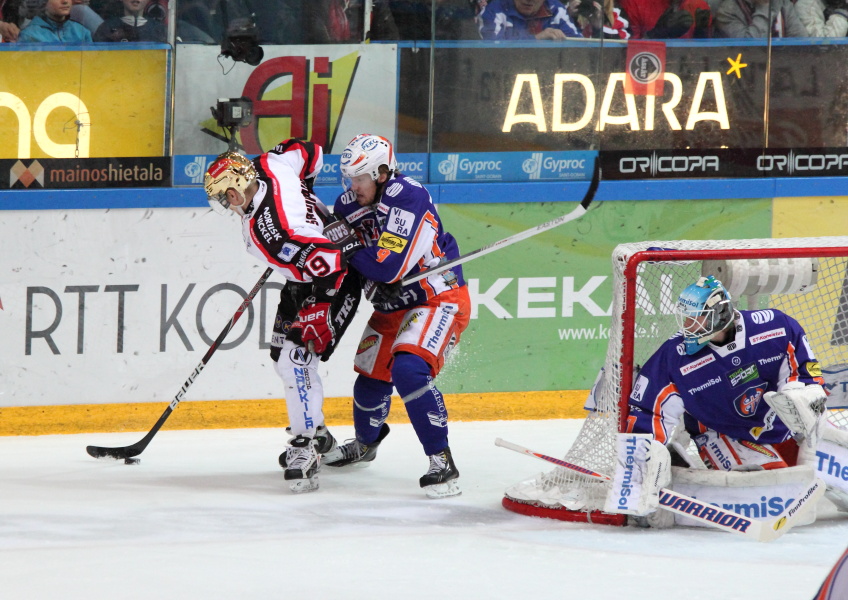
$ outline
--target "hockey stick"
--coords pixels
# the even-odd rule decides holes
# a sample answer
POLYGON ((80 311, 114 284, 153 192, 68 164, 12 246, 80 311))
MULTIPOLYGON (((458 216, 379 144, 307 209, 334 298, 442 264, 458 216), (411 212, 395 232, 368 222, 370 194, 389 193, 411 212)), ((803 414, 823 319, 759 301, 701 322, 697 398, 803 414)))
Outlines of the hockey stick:
MULTIPOLYGON (((731 533, 738 534, 756 541, 771 541, 780 537, 794 526, 814 507, 816 502, 825 493, 825 483, 817 478, 805 492, 781 513, 772 519, 753 519, 727 509, 701 502, 696 499, 666 488, 659 489, 659 507, 664 509, 699 521, 707 525, 731 533)), ((577 472, 596 479, 611 481, 610 477, 571 463, 533 451, 497 437, 494 444, 577 472)))
POLYGON ((600 181, 600 167, 599 158, 595 157, 593 176, 588 189, 580 205, 567 214, 509 237, 440 264, 434 267, 427 269, 401 279, 401 285, 407 285, 433 275, 437 274, 495 251, 554 228, 583 216, 587 211, 594 197, 600 181))
POLYGON ((269 266, 239 306, 232 318, 210 347, 199 363, 192 372, 153 427, 141 440, 129 446, 121 447, 104 447, 89 445, 86 449, 87 453, 95 458, 111 457, 117 459, 123 459, 129 463, 136 462, 132 458, 143 452, 153 438, 183 398, 188 388, 192 385, 220 345, 251 303, 253 299, 274 271, 269 266))

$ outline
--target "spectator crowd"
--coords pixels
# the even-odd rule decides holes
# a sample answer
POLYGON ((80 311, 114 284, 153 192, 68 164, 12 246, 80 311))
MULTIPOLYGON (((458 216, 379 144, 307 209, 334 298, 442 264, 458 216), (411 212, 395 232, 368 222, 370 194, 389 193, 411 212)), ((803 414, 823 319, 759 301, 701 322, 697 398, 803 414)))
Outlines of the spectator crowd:
POLYGON ((848 32, 848 0, 371 0, 153 0, 0 0, 0 37, 4 43, 168 42, 168 18, 174 14, 176 41, 183 43, 219 44, 235 22, 250 22, 250 32, 259 44, 311 44, 403 40, 562 40, 568 38, 647 39, 824 37, 844 37, 848 32), (168 2, 175 2, 174 11, 169 11, 168 2))

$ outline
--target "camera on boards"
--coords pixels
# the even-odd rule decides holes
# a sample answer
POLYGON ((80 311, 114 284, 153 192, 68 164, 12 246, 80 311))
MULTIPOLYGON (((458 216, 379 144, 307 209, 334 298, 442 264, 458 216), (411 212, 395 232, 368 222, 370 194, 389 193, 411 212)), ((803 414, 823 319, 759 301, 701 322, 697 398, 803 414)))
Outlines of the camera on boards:
POLYGON ((240 128, 251 124, 253 113, 253 103, 248 97, 226 99, 224 98, 219 98, 215 107, 210 107, 211 112, 220 128, 240 128))
POLYGON ((251 17, 234 19, 230 22, 225 33, 221 46, 221 55, 232 59, 237 62, 244 62, 249 65, 257 67, 264 57, 264 52, 258 42, 258 35, 256 25, 251 17))
POLYGON ((215 119, 218 126, 223 129, 227 130, 230 134, 229 143, 229 150, 233 151, 238 149, 238 144, 236 140, 236 130, 251 124, 253 116, 253 102, 248 98, 242 97, 240 98, 219 98, 215 106, 210 108, 212 115, 215 119))

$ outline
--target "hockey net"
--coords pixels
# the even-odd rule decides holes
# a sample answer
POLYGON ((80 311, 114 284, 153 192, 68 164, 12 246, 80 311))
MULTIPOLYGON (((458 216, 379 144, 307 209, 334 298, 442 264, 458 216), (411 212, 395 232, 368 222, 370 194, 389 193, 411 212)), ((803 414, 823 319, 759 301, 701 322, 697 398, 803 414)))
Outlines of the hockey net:
MULTIPOLYGON (((703 275, 715 275, 729 291, 738 309, 764 310, 774 307, 794 317, 805 329, 810 345, 820 363, 829 393, 830 422, 848 430, 848 250, 848 237, 802 238, 694 241, 655 241, 618 245, 612 254, 613 286, 612 318, 606 360, 586 404, 594 404, 564 460, 596 472, 610 474, 614 471, 614 439, 627 420, 627 403, 636 371, 666 339, 679 330, 672 310, 681 291, 703 275)), ((625 516, 601 513, 609 483, 559 467, 508 487, 502 505, 518 513, 566 520, 625 525, 625 516)))

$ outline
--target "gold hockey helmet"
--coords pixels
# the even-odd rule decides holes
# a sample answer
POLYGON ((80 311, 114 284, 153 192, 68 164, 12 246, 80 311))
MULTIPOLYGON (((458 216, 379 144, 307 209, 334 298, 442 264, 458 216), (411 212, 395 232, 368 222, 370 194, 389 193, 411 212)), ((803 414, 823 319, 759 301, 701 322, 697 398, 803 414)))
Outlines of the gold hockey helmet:
POLYGON ((230 205, 226 197, 227 190, 231 188, 243 196, 249 184, 257 178, 257 172, 252 162, 245 157, 235 152, 229 151, 218 156, 206 172, 204 185, 210 205, 217 212, 226 212, 230 205))

